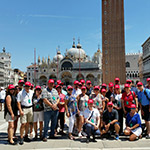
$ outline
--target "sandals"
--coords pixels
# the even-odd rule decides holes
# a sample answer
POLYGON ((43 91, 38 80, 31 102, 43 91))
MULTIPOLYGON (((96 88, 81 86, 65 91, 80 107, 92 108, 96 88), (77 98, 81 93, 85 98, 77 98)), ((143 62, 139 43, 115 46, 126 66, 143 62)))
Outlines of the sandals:
POLYGON ((67 137, 71 140, 75 140, 74 136, 73 137, 72 135, 67 137))

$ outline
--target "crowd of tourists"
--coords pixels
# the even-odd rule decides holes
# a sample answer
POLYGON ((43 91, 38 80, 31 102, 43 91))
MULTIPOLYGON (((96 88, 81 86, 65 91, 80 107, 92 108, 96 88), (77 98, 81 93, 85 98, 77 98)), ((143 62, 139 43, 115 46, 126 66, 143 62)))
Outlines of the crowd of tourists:
POLYGON ((127 80, 122 90, 121 87, 119 78, 115 78, 115 82, 108 85, 104 84, 100 85, 92 85, 91 80, 86 80, 74 81, 73 85, 64 86, 60 79, 55 82, 53 79, 49 79, 47 86, 35 86, 29 82, 19 81, 17 86, 9 85, 7 89, 5 98, 3 98, 4 106, 4 116, 8 124, 8 142, 12 145, 16 145, 16 133, 17 127, 20 128, 20 137, 18 137, 19 144, 21 145, 25 142, 30 142, 33 140, 41 140, 46 143, 48 139, 56 139, 58 135, 65 136, 67 135, 70 140, 74 140, 77 136, 81 139, 86 136, 86 142, 96 142, 96 137, 108 137, 112 135, 118 141, 121 135, 128 136, 130 141, 142 138, 142 132, 146 132, 146 138, 150 140, 150 78, 147 79, 147 85, 144 86, 142 82, 138 82, 135 84, 132 80, 127 80), (68 127, 68 132, 66 132, 66 116, 69 120, 68 127), (32 140, 28 137, 34 133, 34 136, 32 140), (141 121, 144 120, 145 130, 143 127, 141 121), (20 124, 17 122, 20 117, 20 124), (124 119, 125 121, 125 127, 124 124, 124 119))

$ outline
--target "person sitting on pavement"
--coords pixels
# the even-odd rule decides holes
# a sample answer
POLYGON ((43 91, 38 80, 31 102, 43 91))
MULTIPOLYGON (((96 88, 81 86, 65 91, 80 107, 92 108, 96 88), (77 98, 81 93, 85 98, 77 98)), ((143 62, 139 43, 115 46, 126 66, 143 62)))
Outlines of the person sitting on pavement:
POLYGON ((132 141, 133 141, 137 138, 135 137, 140 137, 142 133, 141 122, 141 121, 140 117, 138 113, 136 113, 136 105, 134 104, 131 105, 131 109, 130 113, 127 114, 126 121, 126 129, 124 130, 124 134, 130 136, 129 140, 132 141))
POLYGON ((88 102, 88 107, 83 113, 83 114, 85 121, 85 131, 87 135, 86 143, 87 142, 88 144, 91 140, 90 139, 91 134, 93 136, 93 140, 91 141, 96 142, 97 142, 95 139, 95 135, 100 135, 99 124, 100 126, 100 114, 98 110, 98 109, 93 107, 94 101, 91 99, 89 99, 88 102))
POLYGON ((139 90, 138 97, 139 103, 141 110, 142 117, 145 121, 145 123, 147 130, 147 134, 146 138, 149 139, 150 139, 150 91, 149 89, 145 89, 142 82, 138 82, 137 85, 137 86, 139 90))
POLYGON ((119 134, 120 128, 118 120, 119 120, 118 114, 117 110, 113 109, 113 104, 112 102, 108 102, 107 104, 107 108, 103 113, 103 123, 102 134, 105 134, 109 132, 109 133, 114 131, 115 129, 116 135, 116 140, 119 140, 119 134))

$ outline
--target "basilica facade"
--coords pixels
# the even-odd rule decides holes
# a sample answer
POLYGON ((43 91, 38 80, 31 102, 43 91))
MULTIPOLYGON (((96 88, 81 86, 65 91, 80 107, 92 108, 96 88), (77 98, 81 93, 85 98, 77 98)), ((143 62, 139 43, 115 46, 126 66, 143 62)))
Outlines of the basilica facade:
POLYGON ((55 55, 51 61, 49 55, 47 59, 46 59, 38 57, 38 61, 37 63, 27 67, 27 80, 36 85, 47 85, 47 81, 50 79, 54 79, 55 81, 60 80, 66 85, 73 84, 73 81, 76 80, 81 81, 79 80, 83 79, 86 81, 90 79, 93 85, 97 85, 101 84, 102 80, 102 72, 101 68, 102 64, 101 65, 102 58, 102 54, 99 48, 98 49, 94 54, 95 55, 91 58, 87 55, 85 51, 82 47, 79 41, 77 45, 75 45, 75 41, 73 41, 72 49, 66 50, 66 52, 63 56, 60 51, 61 50, 58 50, 56 56, 55 55))

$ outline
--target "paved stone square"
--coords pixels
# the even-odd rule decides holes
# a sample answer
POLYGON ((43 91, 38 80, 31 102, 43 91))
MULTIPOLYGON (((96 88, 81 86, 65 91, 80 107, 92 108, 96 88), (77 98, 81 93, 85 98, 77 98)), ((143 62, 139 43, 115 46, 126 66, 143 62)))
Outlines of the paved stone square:
MULTIPOLYGON (((72 140, 67 139, 67 136, 61 137, 58 136, 58 139, 53 140, 49 138, 47 142, 39 141, 33 141, 30 143, 26 143, 25 141, 24 145, 20 145, 12 146, 8 144, 7 139, 7 124, 3 118, 4 118, 3 112, 0 112, 0 150, 36 150, 47 150, 51 149, 66 150, 91 150, 89 149, 96 150, 130 150, 128 149, 137 150, 150 150, 150 140, 143 138, 134 142, 130 142, 126 137, 120 137, 120 140, 118 141, 114 140, 113 138, 109 140, 103 139, 105 140, 97 139, 97 143, 91 143, 87 144, 85 141, 85 137, 81 140, 77 138, 76 139, 75 141, 70 141, 72 140)), ((18 128, 17 133, 19 136, 19 128, 20 124, 18 121, 18 128)))

